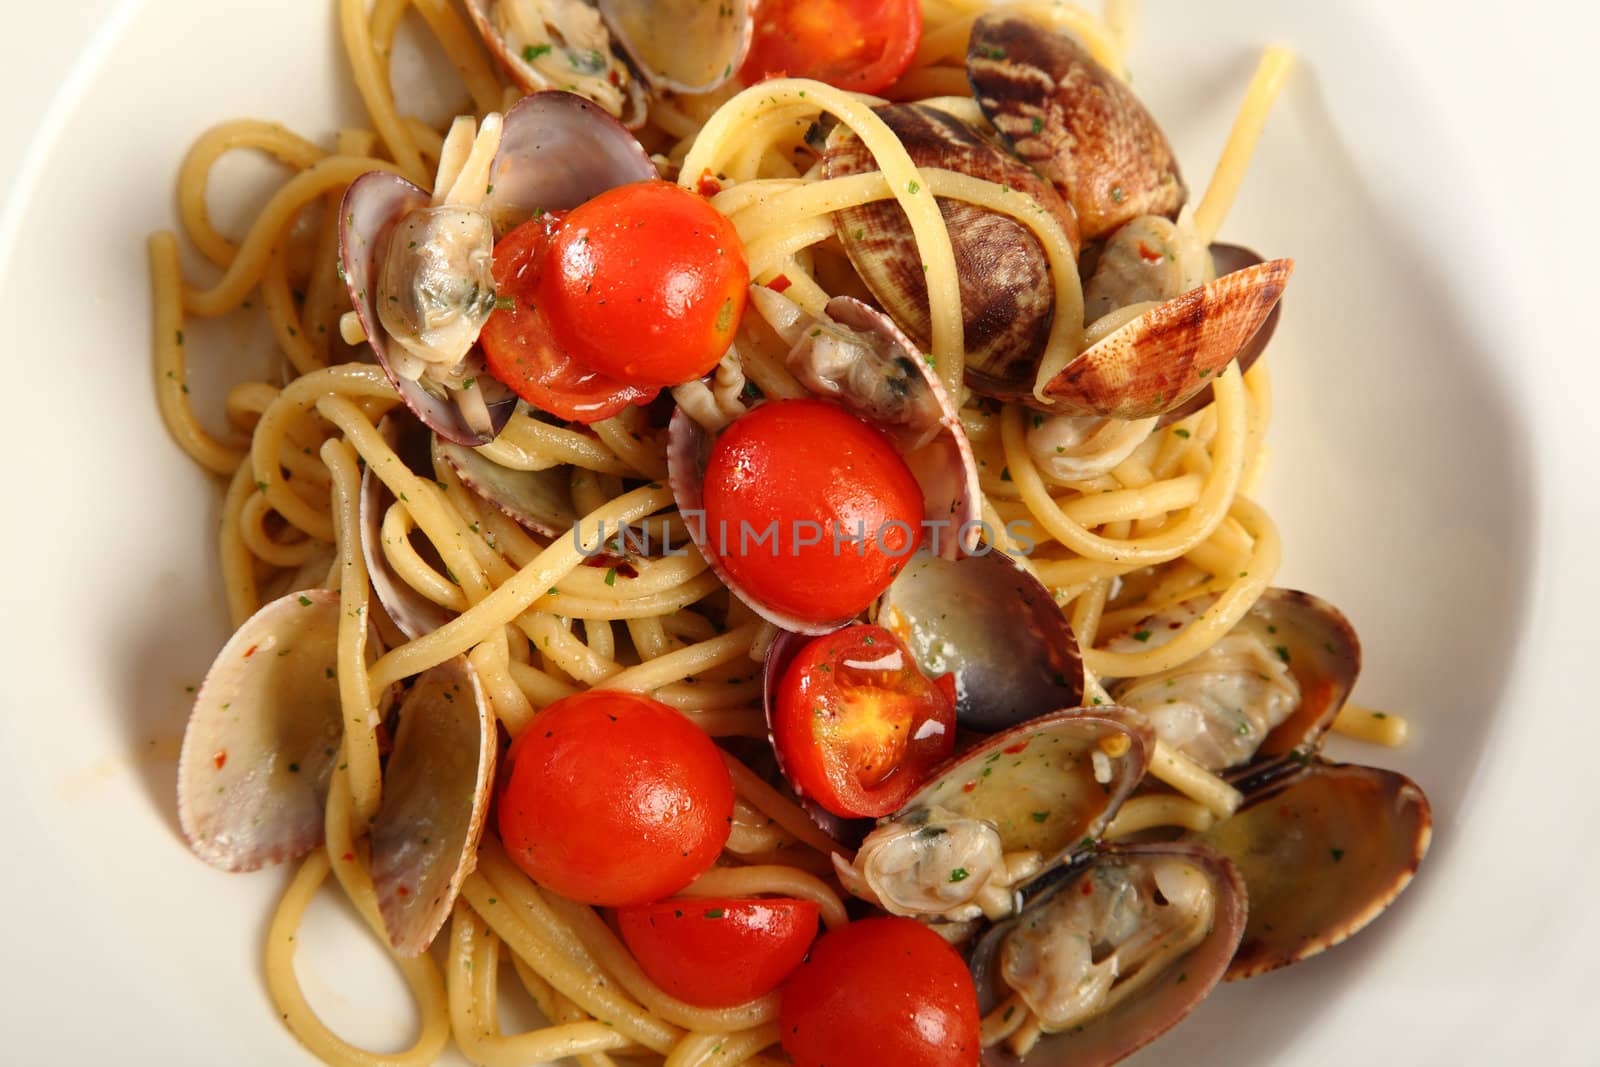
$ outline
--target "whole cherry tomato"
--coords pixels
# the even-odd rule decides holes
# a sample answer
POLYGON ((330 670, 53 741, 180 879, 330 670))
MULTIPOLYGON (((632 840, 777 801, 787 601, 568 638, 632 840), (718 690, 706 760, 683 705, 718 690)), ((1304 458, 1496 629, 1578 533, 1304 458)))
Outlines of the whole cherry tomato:
POLYGON ((943 938, 915 920, 892 917, 858 921, 824 935, 782 989, 780 1012, 782 1045, 797 1067, 972 1067, 980 1061, 979 1015, 974 981, 960 956, 943 938))
POLYGON ((758 5, 752 46, 739 74, 748 85, 775 75, 812 78, 855 92, 876 93, 896 81, 912 62, 922 37, 922 10, 919 0, 764 0, 758 5))
POLYGON ((732 780, 716 746, 707 735, 676 710, 648 698, 620 691, 590 690, 560 700, 539 712, 512 745, 508 755, 510 769, 499 801, 498 828, 509 857, 531 878, 562 896, 591 905, 625 906, 654 901, 678 892, 713 865, 728 837, 734 800, 732 780))
POLYGON ((571 211, 553 239, 541 287, 541 301, 558 341, 584 365, 604 375, 640 387, 675 385, 704 375, 716 366, 730 346, 743 314, 750 277, 743 246, 733 225, 703 198, 662 180, 615 187, 571 211))
POLYGON ((766 899, 678 898, 617 911, 619 933, 646 974, 664 991, 689 1003, 712 1008, 738 1005, 771 992, 800 965, 818 932, 818 906, 810 901, 784 898, 766 899))
POLYGON ((799 652, 782 676, 773 716, 773 738, 786 773, 801 793, 835 814, 850 817, 880 817, 896 811, 926 779, 929 771, 954 753, 956 711, 948 694, 919 671, 909 651, 892 632, 877 626, 857 625, 814 639, 799 652))
POLYGON ((738 418, 713 444, 704 478, 705 545, 751 597, 791 616, 816 623, 848 618, 865 609, 891 582, 919 541, 924 508, 921 490, 909 468, 883 433, 836 405, 815 398, 771 401, 738 418))

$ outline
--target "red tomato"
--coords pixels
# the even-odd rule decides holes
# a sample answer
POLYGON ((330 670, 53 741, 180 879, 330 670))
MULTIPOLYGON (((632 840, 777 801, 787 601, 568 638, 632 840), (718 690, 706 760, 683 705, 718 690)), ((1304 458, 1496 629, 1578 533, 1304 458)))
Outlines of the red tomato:
POLYGON ((703 376, 717 365, 729 347, 743 314, 750 277, 743 246, 732 224, 702 198, 666 181, 648 181, 613 188, 571 211, 552 244, 540 296, 557 339, 587 366, 619 380, 650 386, 673 385, 703 376))
POLYGON ((851 91, 875 93, 896 81, 911 63, 922 38, 922 12, 919 0, 760 0, 752 46, 739 74, 747 84, 782 75, 811 78, 851 91))
POLYGON ((835 814, 848 817, 880 817, 896 811, 926 779, 929 771, 954 753, 956 711, 946 692, 919 671, 908 649, 890 631, 878 626, 858 625, 815 639, 803 648, 786 670, 781 681, 773 717, 773 737, 785 771, 801 792, 835 814))
POLYGON ((658 391, 619 381, 600 373, 574 358, 570 350, 556 341, 544 310, 539 307, 538 292, 545 255, 562 224, 560 214, 548 213, 523 224, 496 242, 493 267, 498 303, 479 336, 490 372, 533 406, 562 418, 588 423, 611 417, 631 403, 648 403, 658 391))
POLYGON ((780 1014, 782 1045, 797 1067, 971 1067, 980 1061, 979 1014, 974 983, 960 955, 942 938, 915 920, 893 917, 859 921, 824 935, 813 948, 811 955, 782 988, 780 1014))
POLYGON ((919 541, 924 508, 921 490, 907 465, 884 434, 832 403, 813 399, 770 401, 736 420, 714 443, 705 473, 703 499, 707 548, 716 553, 736 582, 754 598, 792 616, 815 623, 848 618, 862 611, 888 586, 919 541))
POLYGON ((714 1008, 738 1005, 773 991, 798 967, 817 935, 819 912, 816 903, 794 899, 740 899, 680 898, 618 911, 617 918, 621 936, 647 976, 669 994, 694 1005, 714 1008))
POLYGON ((535 881, 564 897, 594 905, 625 906, 657 900, 680 890, 713 865, 728 837, 734 800, 732 780, 712 740, 684 716, 657 701, 625 692, 593 690, 559 700, 539 713, 512 745, 508 755, 510 767, 499 802, 498 827, 509 857, 535 881))

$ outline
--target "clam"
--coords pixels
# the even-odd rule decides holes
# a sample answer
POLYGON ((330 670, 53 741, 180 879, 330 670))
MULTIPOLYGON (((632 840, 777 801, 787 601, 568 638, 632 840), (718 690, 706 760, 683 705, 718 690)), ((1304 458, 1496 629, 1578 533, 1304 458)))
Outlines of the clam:
POLYGON ((630 128, 642 126, 648 117, 648 97, 644 87, 613 48, 612 34, 593 0, 466 0, 466 7, 474 25, 491 54, 517 85, 528 95, 550 90, 570 90, 597 105, 630 128))
MULTIPOLYGON (((412 640, 441 627, 454 616, 453 612, 428 598, 400 578, 391 566, 384 550, 382 524, 395 498, 370 466, 363 469, 359 507, 363 556, 372 587, 385 611, 401 632, 412 640)), ((378 431, 412 473, 431 479, 433 473, 429 466, 429 430, 402 412, 395 412, 380 421, 378 431)))
POLYGON ((197 695, 185 734, 179 762, 178 789, 180 825, 194 853, 222 870, 247 871, 301 856, 322 841, 324 800, 344 727, 336 672, 340 600, 338 592, 314 589, 287 595, 262 607, 234 633, 213 662, 197 695))
POLYGON ((1017 917, 995 925, 980 938, 968 957, 978 991, 985 1067, 1031 1063, 1093 1067, 1117 1062, 1158 1037, 1182 1019, 1220 980, 1245 930, 1245 887, 1235 866, 1209 849, 1188 844, 1105 847, 1049 874, 1027 890, 1028 903, 1017 917))
POLYGON ((341 205, 340 267, 361 332, 401 397, 424 424, 449 441, 473 447, 491 441, 511 417, 517 397, 488 373, 475 339, 493 309, 492 246, 497 237, 539 212, 569 209, 614 186, 657 176, 639 143, 598 107, 568 92, 525 97, 501 119, 492 114, 477 133, 470 120, 458 120, 447 142, 437 189, 433 196, 392 173, 371 172, 353 181, 341 205))
POLYGON ((1239 866, 1249 890, 1250 914, 1244 937, 1226 974, 1229 980, 1249 977, 1311 957, 1357 933, 1393 902, 1410 881, 1428 849, 1432 824, 1430 805, 1421 789, 1403 774, 1366 767, 1314 761, 1255 793, 1236 815, 1192 839, 1218 851, 1239 866))
POLYGON ((402 956, 416 956, 425 951, 447 918, 464 879, 472 871, 489 804, 497 744, 495 723, 486 695, 466 658, 459 656, 418 676, 399 710, 399 726, 384 770, 382 803, 371 830, 371 871, 380 911, 393 948, 402 956))
POLYGON ((433 457, 449 465, 467 488, 529 530, 546 538, 553 538, 570 530, 579 517, 572 498, 570 478, 557 468, 527 471, 504 467, 475 450, 435 437, 433 443, 433 457))
POLYGON ((1002 552, 990 551, 952 561, 921 552, 911 559, 880 600, 876 622, 902 638, 925 674, 934 677, 948 673, 955 678, 957 720, 966 728, 988 733, 1009 728, 1053 709, 1077 706, 1083 697, 1084 676, 1077 641, 1062 611, 1046 588, 1002 552))
MULTIPOLYGON (((752 288, 752 301, 780 335, 794 344, 787 361, 801 383, 819 398, 835 402, 883 431, 895 445, 923 490, 925 527, 939 554, 949 557, 977 548, 981 499, 975 462, 955 407, 926 360, 885 315, 850 297, 830 300, 824 317, 813 317, 782 296, 758 286, 752 288)), ((669 425, 667 456, 670 483, 680 512, 703 513, 703 480, 715 436, 679 406, 669 425)), ((823 634, 851 622, 851 617, 824 620, 802 619, 766 603, 747 591, 728 571, 708 541, 705 524, 690 523, 690 536, 717 576, 759 615, 784 629, 807 634, 823 634)))
POLYGON ((1092 323, 1121 308, 1136 304, 1169 300, 1203 284, 1214 276, 1212 260, 1192 225, 1181 226, 1160 215, 1143 215, 1129 221, 1112 233, 1097 251, 1092 272, 1087 275, 1083 286, 1085 322, 1092 323))
POLYGON ((753 37, 755 0, 720 0, 716 4, 698 0, 598 0, 599 9, 616 39, 654 89, 693 94, 714 90, 729 80, 744 61, 753 37))
POLYGON ((985 916, 994 919, 1014 912, 1018 887, 1062 862, 1069 854, 1098 838, 1145 772, 1149 734, 1133 712, 1106 706, 1050 713, 993 736, 945 765, 895 813, 868 834, 851 864, 835 856, 835 867, 845 888, 895 914, 958 922, 985 916))
MULTIPOLYGON (((959 275, 967 363, 972 372, 1004 380, 1029 378, 1051 330, 1055 290, 1044 250, 1025 226, 1006 216, 963 202, 941 199, 939 203, 951 238, 959 275)), ((927 282, 913 234, 902 210, 890 201, 849 208, 834 215, 836 232, 853 265, 876 298, 924 351, 931 345, 932 328, 927 282)), ((925 104, 879 106, 874 112, 892 129, 918 166, 958 171, 1025 192, 1061 223, 1076 254, 1078 225, 1072 209, 1028 167, 954 115, 925 104)), ((841 123, 829 135, 823 157, 829 178, 876 171, 878 165, 859 138, 841 123)))
POLYGON ((1140 215, 1176 215, 1187 196, 1172 149, 1152 116, 1127 86, 1097 64, 1076 40, 1019 14, 994 13, 980 18, 972 28, 967 59, 968 76, 982 111, 1019 157, 1052 183, 1075 210, 1084 240, 1096 239, 1140 215))
MULTIPOLYGON (((1167 671, 1130 680, 1106 680, 1113 700, 1143 712, 1162 741, 1209 769, 1223 771, 1314 751, 1352 690, 1360 668, 1360 645, 1352 625, 1334 606, 1307 593, 1270 588, 1225 636, 1202 654, 1167 671)), ((1131 630, 1107 641, 1108 650, 1133 653, 1160 646, 1216 603, 1213 596, 1183 602, 1144 619, 1131 630)))

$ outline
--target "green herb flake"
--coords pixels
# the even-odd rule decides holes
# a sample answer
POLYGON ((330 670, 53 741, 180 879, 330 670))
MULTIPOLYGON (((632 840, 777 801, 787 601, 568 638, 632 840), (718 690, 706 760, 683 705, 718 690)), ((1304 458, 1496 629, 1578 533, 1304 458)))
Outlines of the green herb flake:
POLYGON ((531 63, 535 60, 545 55, 549 54, 552 50, 552 45, 548 43, 537 45, 533 45, 525 46, 522 52, 522 57, 525 62, 531 63))
POLYGON ((958 867, 951 870, 949 877, 949 883, 957 883, 962 881, 969 877, 969 871, 965 868, 958 867))
POLYGON ((1032 819, 1037 823, 1043 823, 1048 820, 1049 814, 1047 811, 1036 811, 1031 813, 1032 819))
POLYGON ((1334 862, 1341 862, 1344 854, 1345 854, 1344 850, 1339 848, 1330 848, 1330 854, 1334 862))
POLYGON ((1147 642, 1152 635, 1152 632, 1148 630, 1140 630, 1132 635, 1135 640, 1142 643, 1147 642))
POLYGON ((725 915, 725 909, 721 908, 708 909, 704 913, 705 919, 722 919, 725 915))
POLYGON ((1389 717, 1385 712, 1377 711, 1371 712, 1371 717, 1378 720, 1385 720, 1389 717))
POLYGON ((1032 119, 1031 132, 1036 135, 1043 132, 1044 124, 1042 118, 1036 116, 1032 119))
POLYGON ((910 194, 915 195, 919 193, 921 188, 920 183, 914 180, 908 182, 907 189, 910 194))
POLYGON ((1275 647, 1276 653, 1284 664, 1290 663, 1290 655, 1287 646, 1279 645, 1275 647))
POLYGON ((1177 436, 1184 439, 1189 439, 1191 435, 1190 431, 1184 428, 1174 428, 1173 433, 1177 436))
POLYGON ((313 602, 310 598, 302 594, 298 599, 300 604, 307 607, 311 606, 313 602))
POLYGON ((616 568, 612 567, 607 570, 604 581, 608 587, 614 587, 616 582, 617 574, 616 568))

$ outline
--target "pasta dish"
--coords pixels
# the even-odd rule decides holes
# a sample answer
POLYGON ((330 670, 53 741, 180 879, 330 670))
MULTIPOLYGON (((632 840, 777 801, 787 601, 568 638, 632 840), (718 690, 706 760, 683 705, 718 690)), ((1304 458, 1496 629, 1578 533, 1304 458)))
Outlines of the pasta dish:
POLYGON ((163 417, 179 447, 222 483, 221 578, 235 630, 197 692, 178 770, 180 822, 195 854, 223 871, 297 865, 266 936, 266 982, 279 1017, 309 1051, 329 1064, 427 1064, 454 1047, 474 1064, 906 1064, 1111 1064, 1175 1026, 1213 987, 1309 958, 1360 930, 1400 894, 1428 848, 1428 800, 1404 775, 1326 757, 1331 730, 1381 746, 1405 742, 1405 718, 1351 702, 1362 650, 1346 617, 1320 597, 1274 586, 1281 541, 1257 495, 1267 461, 1268 351, 1295 263, 1218 241, 1292 57, 1265 49, 1209 183, 1193 188, 1124 66, 1132 12, 1116 0, 1101 14, 1046 0, 335 0, 339 34, 368 121, 319 142, 253 118, 204 131, 177 171, 181 234, 209 267, 184 274, 178 232, 150 237, 155 377, 163 417), (300 920, 331 877, 388 951, 414 997, 418 1025, 403 1053, 357 1048, 326 1025, 294 972, 300 920), (267 324, 281 356, 275 378, 237 383, 217 414, 191 406, 188 375, 187 321, 228 316, 267 324), (419 120, 391 82, 391 55, 407 19, 450 60, 463 104, 444 129, 419 120), (212 225, 206 197, 217 161, 238 150, 265 154, 291 171, 242 235, 212 225), (519 1033, 501 1027, 501 985, 523 986, 547 1022, 519 1033))

